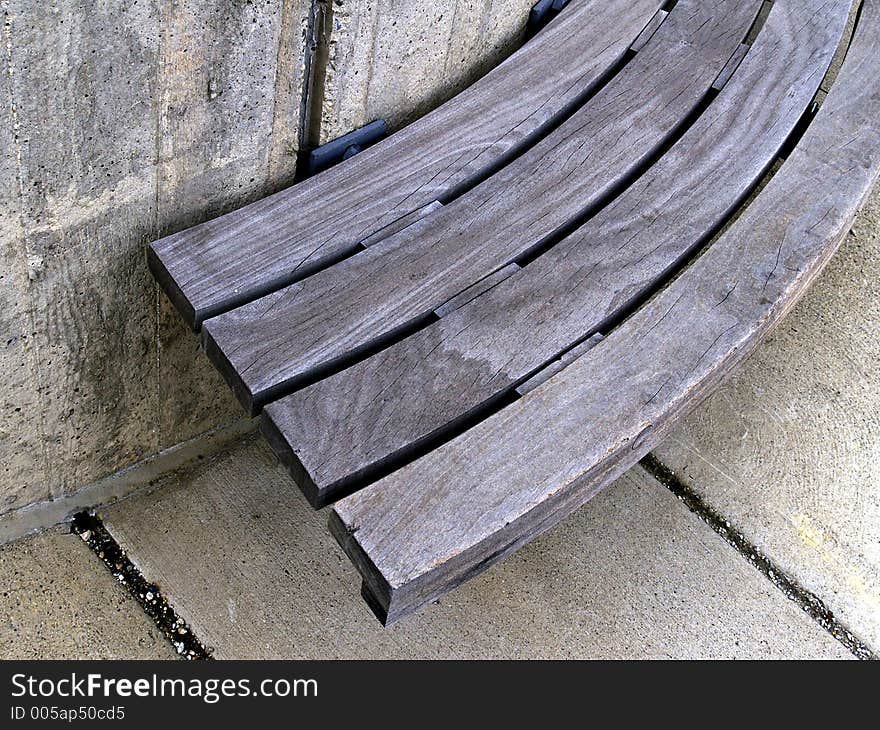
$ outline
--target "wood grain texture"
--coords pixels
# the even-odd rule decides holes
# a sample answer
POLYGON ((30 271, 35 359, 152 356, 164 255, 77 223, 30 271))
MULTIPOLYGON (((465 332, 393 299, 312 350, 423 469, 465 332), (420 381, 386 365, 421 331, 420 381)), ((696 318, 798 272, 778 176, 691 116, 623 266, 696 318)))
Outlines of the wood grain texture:
POLYGON ((526 378, 626 311, 711 236, 767 170, 808 107, 841 39, 851 0, 839 0, 811 13, 813 0, 780 1, 731 84, 675 146, 622 196, 557 246, 490 291, 423 330, 346 370, 266 406, 263 417, 272 444, 315 506, 322 506, 376 471, 513 390, 526 378))
POLYGON ((359 247, 360 242, 408 214, 436 200, 448 198, 455 189, 486 172, 544 132, 559 114, 576 105, 616 64, 659 5, 658 0, 595 0, 575 3, 533 41, 445 105, 381 143, 329 171, 255 203, 154 243, 147 253, 152 270, 189 325, 198 329, 203 319, 302 277, 359 247))
POLYGON ((392 237, 313 276, 204 323, 205 348, 245 406, 252 414, 268 401, 301 386, 420 323, 447 300, 494 271, 536 249, 564 231, 565 227, 612 197, 634 172, 647 165, 702 103, 712 84, 740 43, 759 10, 760 3, 727 1, 712 4, 681 0, 637 57, 584 107, 542 141, 485 182, 392 237))
POLYGON ((396 620, 496 562, 579 506, 661 440, 676 421, 717 386, 789 311, 831 257, 880 173, 880 1, 865 0, 855 39, 840 76, 815 120, 776 176, 730 228, 684 274, 589 353, 514 404, 434 452, 336 505, 331 517, 331 529, 361 571, 370 592, 388 622, 396 620))

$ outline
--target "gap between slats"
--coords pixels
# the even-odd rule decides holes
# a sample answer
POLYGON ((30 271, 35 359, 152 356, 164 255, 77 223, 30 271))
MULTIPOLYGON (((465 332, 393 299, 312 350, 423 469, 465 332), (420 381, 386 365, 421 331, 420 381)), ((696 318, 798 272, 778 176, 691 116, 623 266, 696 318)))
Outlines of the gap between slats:
MULTIPOLYGON (((513 259, 504 262, 473 284, 455 295, 432 311, 392 330, 375 337, 363 345, 313 367, 291 380, 273 385, 256 394, 238 393, 242 385, 234 378, 226 377, 243 402, 250 402, 253 416, 269 403, 335 374, 399 342, 438 321, 442 317, 475 297, 469 294, 476 290, 481 295, 518 269, 529 265, 578 229, 609 205, 651 169, 687 132, 708 109, 722 87, 716 79, 690 113, 676 124, 653 152, 625 175, 592 204, 551 234, 513 259)), ((207 337, 204 347, 214 362, 222 364, 221 372, 225 374, 233 371, 231 363, 225 362, 222 351, 207 337)), ((720 73, 719 78, 726 73, 731 64, 741 62, 743 55, 739 46, 720 73)), ((541 366, 545 367, 555 361, 555 356, 541 366)))

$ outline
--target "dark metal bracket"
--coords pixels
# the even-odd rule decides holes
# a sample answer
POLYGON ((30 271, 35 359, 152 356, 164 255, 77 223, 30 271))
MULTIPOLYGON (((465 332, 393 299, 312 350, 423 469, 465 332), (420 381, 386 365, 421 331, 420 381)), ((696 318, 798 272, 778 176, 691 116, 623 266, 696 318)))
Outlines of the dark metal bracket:
POLYGON ((526 27, 526 34, 527 38, 531 38, 549 23, 567 4, 569 0, 539 0, 532 7, 528 19, 526 27))
POLYGON ((360 128, 346 134, 312 150, 308 154, 306 175, 310 176, 316 174, 352 157, 371 145, 381 140, 387 133, 387 125, 383 119, 377 119, 360 128))

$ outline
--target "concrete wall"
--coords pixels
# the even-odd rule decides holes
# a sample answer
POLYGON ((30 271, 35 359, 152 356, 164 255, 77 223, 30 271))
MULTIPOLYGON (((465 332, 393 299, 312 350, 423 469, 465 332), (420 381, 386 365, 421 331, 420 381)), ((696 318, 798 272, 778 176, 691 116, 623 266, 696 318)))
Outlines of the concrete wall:
POLYGON ((531 0, 131 0, 0 0, 4 23, 0 85, 0 319, 0 518, 37 502, 58 499, 156 453, 241 418, 241 412, 147 272, 143 248, 150 241, 278 189, 291 180, 300 145, 322 143, 381 115, 397 128, 455 93, 519 44, 531 0))
POLYGON ((502 57, 521 44, 528 12, 534 0, 337 0, 327 6, 330 16, 324 21, 329 27, 324 57, 317 59, 323 79, 322 98, 315 108, 321 111, 315 142, 320 144, 382 116, 393 127, 400 127, 446 100, 488 71, 502 57))

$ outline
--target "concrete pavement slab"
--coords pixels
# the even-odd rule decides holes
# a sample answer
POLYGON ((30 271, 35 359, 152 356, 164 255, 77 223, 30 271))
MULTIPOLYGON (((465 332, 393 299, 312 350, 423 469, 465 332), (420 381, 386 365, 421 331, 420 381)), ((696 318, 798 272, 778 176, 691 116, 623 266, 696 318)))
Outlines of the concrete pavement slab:
POLYGON ((131 596, 119 585, 79 537, 59 528, 0 547, 0 659, 170 659, 176 656, 173 649, 131 596))
POLYGON ((667 490, 639 468, 554 529, 507 560, 420 613, 387 629, 381 627, 358 596, 359 576, 325 529, 326 514, 314 513, 261 439, 251 436, 224 455, 182 472, 150 493, 134 496, 101 512, 106 526, 149 580, 158 584, 169 603, 217 658, 363 658, 794 657, 851 658, 851 654, 775 588, 667 490))
POLYGON ((764 344, 727 385, 716 392, 656 452, 656 456, 800 584, 823 600, 844 624, 877 652, 880 648, 880 368, 880 193, 876 190, 844 244, 816 285, 768 342, 764 344))

